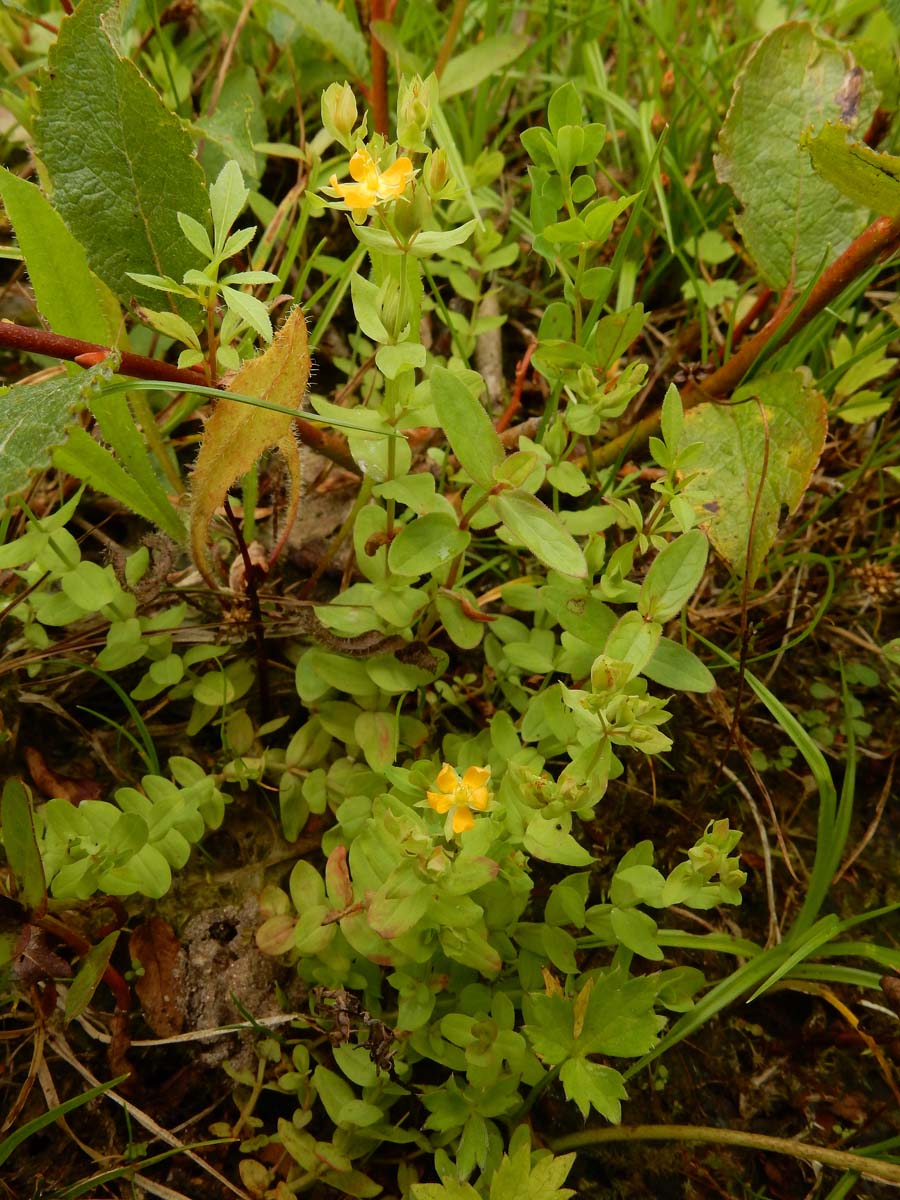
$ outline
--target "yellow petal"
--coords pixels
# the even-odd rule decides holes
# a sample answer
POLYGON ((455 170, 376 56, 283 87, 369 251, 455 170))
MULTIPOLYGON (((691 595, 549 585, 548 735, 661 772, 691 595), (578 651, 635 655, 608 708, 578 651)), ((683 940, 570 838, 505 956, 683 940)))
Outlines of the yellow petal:
POLYGON ((470 809, 465 805, 461 805, 456 808, 453 817, 453 830, 454 834, 459 834, 468 830, 474 826, 474 817, 470 809))
POLYGON ((486 786, 469 790, 466 797, 468 804, 480 811, 484 811, 488 806, 490 794, 486 786))
POLYGON ((376 189, 378 177, 376 164, 367 150, 361 149, 356 151, 349 161, 349 172, 352 178, 360 183, 365 182, 376 189))
POLYGON ((467 769, 462 780, 463 786, 469 789, 476 789, 485 785, 491 774, 490 768, 472 766, 467 769))
POLYGON ((408 157, 404 156, 395 161, 389 169, 379 176, 378 185, 379 196, 383 199, 394 198, 402 194, 413 175, 412 161, 408 157))
POLYGON ((427 799, 430 806, 433 810, 441 814, 446 813, 453 804, 453 797, 442 793, 432 792, 427 792, 427 799))
POLYGON ((452 795, 456 790, 460 783, 460 779, 456 771, 448 764, 444 762, 436 780, 436 785, 441 791, 452 795))
POLYGON ((346 204, 352 209, 368 210, 377 201, 377 197, 366 184, 361 183, 357 184, 338 184, 334 185, 341 199, 346 204))

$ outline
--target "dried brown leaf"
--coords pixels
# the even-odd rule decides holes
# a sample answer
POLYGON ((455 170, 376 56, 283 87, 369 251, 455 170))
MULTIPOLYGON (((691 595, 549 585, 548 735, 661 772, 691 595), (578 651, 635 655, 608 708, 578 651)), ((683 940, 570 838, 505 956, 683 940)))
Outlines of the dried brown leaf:
MULTIPOLYGON (((209 525, 234 482, 253 468, 262 454, 269 448, 276 447, 285 459, 291 479, 291 501, 286 520, 287 529, 292 524, 299 501, 300 481, 300 455, 290 416, 222 398, 208 421, 192 478, 191 545, 196 566, 211 587, 217 588, 208 551, 209 525)), ((272 344, 262 355, 243 364, 230 382, 228 390, 299 411, 309 377, 310 360, 305 319, 300 308, 293 308, 272 344)))
POLYGON ((158 1037, 171 1037, 182 1031, 184 1021, 180 970, 182 959, 181 945, 171 925, 160 917, 153 916, 136 928, 130 937, 129 948, 132 959, 141 965, 144 973, 136 980, 135 989, 140 1000, 147 1023, 158 1037))

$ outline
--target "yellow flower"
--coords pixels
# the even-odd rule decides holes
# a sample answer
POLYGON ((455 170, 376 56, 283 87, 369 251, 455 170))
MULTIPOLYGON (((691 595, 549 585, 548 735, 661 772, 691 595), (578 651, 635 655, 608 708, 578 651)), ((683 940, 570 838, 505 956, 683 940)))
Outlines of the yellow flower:
POLYGON ((469 767, 461 778, 449 764, 444 763, 436 781, 437 791, 427 791, 427 800, 430 807, 440 814, 448 814, 448 833, 459 834, 472 828, 474 824, 473 808, 481 812, 486 810, 490 801, 490 792, 486 784, 490 776, 490 768, 469 767))
POLYGON ((349 172, 355 183, 339 184, 336 175, 332 175, 330 182, 331 189, 350 209, 354 221, 361 224, 370 209, 382 202, 394 200, 402 195, 415 173, 410 159, 405 156, 398 158, 384 173, 380 173, 377 164, 367 149, 361 148, 354 153, 349 164, 349 172))

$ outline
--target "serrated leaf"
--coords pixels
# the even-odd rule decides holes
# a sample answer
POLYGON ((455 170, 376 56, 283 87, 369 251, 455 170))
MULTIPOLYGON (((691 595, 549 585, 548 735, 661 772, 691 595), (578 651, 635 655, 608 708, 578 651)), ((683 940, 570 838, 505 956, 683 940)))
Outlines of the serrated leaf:
POLYGON ((119 306, 111 292, 90 269, 84 248, 70 233, 62 219, 36 185, 20 178, 5 169, 0 169, 0 195, 24 258, 39 310, 55 333, 106 346, 116 341, 120 322, 119 306))
POLYGON ((214 258, 214 251, 206 228, 198 221, 184 213, 180 212, 176 215, 183 234, 195 249, 209 259, 214 258))
POLYGON ((214 182, 210 187, 209 194, 211 211, 216 244, 217 248, 223 245, 226 237, 235 221, 245 207, 249 193, 245 186, 239 165, 234 161, 227 161, 214 182))
POLYGON ((0 499, 4 500, 12 494, 25 488, 32 474, 49 465, 51 449, 64 443, 74 413, 84 407, 86 390, 92 383, 109 377, 110 369, 108 363, 101 363, 76 377, 61 376, 39 383, 15 385, 0 396, 0 499))
POLYGON ((182 210, 203 224, 209 216, 202 171, 192 156, 191 140, 178 119, 166 110, 157 94, 129 59, 121 57, 114 44, 119 11, 106 0, 85 0, 61 22, 58 38, 49 55, 49 74, 40 91, 41 110, 36 125, 37 150, 53 185, 53 203, 72 233, 85 248, 90 266, 121 300, 129 301, 136 291, 127 271, 168 275, 180 280, 185 270, 199 262, 197 252, 185 242, 175 214, 182 210))
POLYGON ((854 204, 881 214, 893 217, 900 215, 900 157, 874 151, 862 141, 849 141, 847 127, 840 123, 828 123, 816 136, 804 136, 802 143, 809 153, 814 168, 819 175, 835 187, 854 204))
POLYGON ((695 475, 683 493, 692 503, 714 547, 740 577, 746 573, 753 584, 777 535, 782 517, 791 514, 802 500, 824 445, 827 428, 825 397, 809 383, 808 371, 781 371, 740 388, 727 406, 704 403, 686 413, 680 445, 700 443, 691 467, 695 475), (764 405, 765 423, 759 405, 764 405))
POLYGON ((595 1108, 599 1113, 612 1123, 618 1123, 621 1118, 621 1100, 626 1098, 627 1094, 621 1074, 612 1068, 582 1059, 576 1059, 565 1063, 560 1073, 560 1080, 563 1084, 566 1096, 577 1105, 583 1117, 587 1117, 591 1107, 595 1108))
MULTIPOLYGON (((286 414, 273 412, 223 398, 207 424, 192 479, 191 542, 195 563, 210 586, 217 587, 208 554, 207 539, 209 525, 233 482, 251 469, 265 450, 276 446, 286 460, 291 479, 291 502, 284 521, 293 523, 299 501, 300 475, 299 449, 292 430, 292 418, 286 414)), ((244 363, 231 381, 229 390, 269 401, 299 411, 309 376, 310 366, 306 325, 302 310, 294 308, 276 335, 273 344, 261 355, 244 363)))
MULTIPOLYGON (((734 96, 719 137, 720 152, 714 157, 718 179, 729 184, 744 207, 735 222, 764 280, 774 287, 803 287, 820 264, 827 247, 835 258, 863 228, 868 214, 851 201, 835 195, 832 186, 817 175, 798 141, 809 126, 842 119, 840 93, 848 72, 847 54, 817 35, 809 24, 795 21, 775 28, 759 45, 736 81, 734 96)), ((878 98, 866 76, 856 121, 858 129, 866 129, 878 98)))

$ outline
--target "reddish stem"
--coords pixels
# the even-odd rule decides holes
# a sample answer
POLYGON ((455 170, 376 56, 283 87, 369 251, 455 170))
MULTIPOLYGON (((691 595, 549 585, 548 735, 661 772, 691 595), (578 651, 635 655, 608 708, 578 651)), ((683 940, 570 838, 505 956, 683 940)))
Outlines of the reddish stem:
MULTIPOLYGON (((48 915, 36 922, 39 927, 51 933, 70 947, 82 958, 91 950, 92 946, 88 940, 55 917, 48 915)), ((104 970, 102 978, 112 992, 115 998, 117 1012, 127 1014, 131 1007, 131 992, 127 981, 114 966, 108 964, 104 970)))
MULTIPOLYGON (((882 216, 872 223, 818 279, 799 314, 790 315, 789 295, 783 297, 775 314, 759 332, 745 342, 725 364, 700 382, 690 380, 680 394, 686 409, 708 400, 730 395, 741 382, 763 351, 798 333, 870 266, 900 248, 900 220, 882 216)), ((612 465, 624 452, 641 447, 659 426, 658 410, 637 423, 624 433, 596 450, 594 456, 595 466, 612 465)))
POLYGON ((497 421, 495 427, 497 432, 501 433, 508 428, 513 418, 518 412, 522 405, 522 394, 526 375, 534 352, 538 344, 536 340, 529 343, 522 358, 517 364, 514 384, 511 398, 506 408, 497 421))
MULTIPOLYGON (((4 321, 0 323, 0 346, 76 362, 83 358, 83 365, 97 363, 114 352, 109 348, 42 330, 18 325, 4 321)), ((156 359, 125 352, 121 354, 119 373, 137 378, 171 383, 196 385, 202 379, 194 370, 180 368, 156 359)), ((327 433, 299 417, 294 419, 294 429, 300 441, 318 453, 346 469, 359 475, 359 469, 349 452, 345 439, 339 435, 327 433)))
POLYGON ((749 310, 734 328, 732 339, 732 349, 738 346, 748 330, 765 309, 773 294, 771 289, 767 287, 762 289, 749 310))
POLYGON ((376 21, 383 21, 391 19, 383 0, 371 0, 370 15, 371 72, 372 78, 370 97, 374 129, 386 138, 389 136, 388 96, 387 86, 387 59, 385 50, 376 36, 373 27, 376 21))

